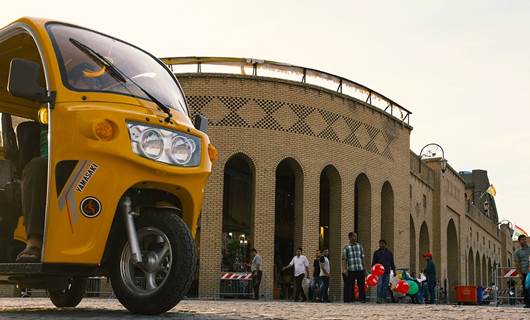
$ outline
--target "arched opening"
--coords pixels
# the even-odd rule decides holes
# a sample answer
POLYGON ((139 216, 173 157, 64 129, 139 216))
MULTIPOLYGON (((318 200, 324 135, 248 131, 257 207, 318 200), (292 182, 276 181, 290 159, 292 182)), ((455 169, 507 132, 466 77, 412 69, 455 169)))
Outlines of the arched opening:
MULTIPOLYGON (((321 172, 320 179, 320 202, 319 209, 320 215, 319 241, 320 249, 329 249, 329 255, 330 265, 340 266, 341 262, 341 177, 335 166, 329 165, 321 172)), ((340 273, 331 273, 330 278, 330 287, 332 291, 340 292, 340 287, 341 277, 340 273)))
POLYGON ((381 192, 381 238, 386 240, 391 251, 394 251, 394 197, 393 190, 391 185, 388 181, 383 184, 381 192))
POLYGON ((498 279, 497 279, 499 270, 498 272, 497 268, 499 267, 499 263, 495 260, 493 262, 492 269, 493 267, 492 275, 493 273, 492 282, 493 282, 498 286, 500 286, 500 283, 498 283, 498 279))
POLYGON ((430 252, 430 241, 428 229, 427 224, 423 222, 420 229, 419 240, 419 251, 418 258, 419 256, 420 265, 421 267, 421 264, 424 260, 423 254, 430 252))
POLYGON ((371 245, 371 185, 367 176, 362 172, 356 179, 355 183, 354 198, 354 230, 358 235, 359 242, 362 244, 366 252, 372 252, 371 245))
POLYGON ((478 251, 477 250, 475 261, 475 274, 476 278, 475 281, 475 285, 480 286, 482 285, 482 276, 481 261, 480 256, 478 251))
POLYGON ((281 273, 281 268, 289 263, 294 253, 296 247, 301 246, 302 219, 303 172, 300 165, 293 158, 287 158, 280 162, 276 170, 275 207, 275 225, 274 244, 275 248, 274 255, 274 286, 281 289, 280 297, 286 299, 290 297, 290 288, 293 282, 292 274, 292 270, 287 270, 281 273))
POLYGON ((475 270, 474 259, 473 250, 470 248, 468 256, 468 285, 474 285, 475 283, 475 270))
POLYGON ((250 158, 243 154, 236 154, 227 161, 224 168, 223 199, 223 213, 222 230, 223 234, 222 259, 222 271, 244 271, 250 252, 254 242, 253 225, 254 211, 254 166, 250 158))
POLYGON ((488 258, 488 281, 487 285, 490 286, 491 284, 495 282, 495 280, 493 274, 493 268, 491 258, 488 258))
POLYGON ((409 261, 410 271, 418 271, 416 264, 416 259, 417 255, 416 248, 416 241, 415 226, 412 215, 410 215, 409 230, 410 230, 409 235, 409 242, 410 246, 409 261))
POLYGON ((482 285, 483 287, 487 287, 488 285, 488 276, 487 261, 485 255, 483 255, 482 262, 482 285))
POLYGON ((447 272, 448 286, 447 291, 451 302, 455 302, 455 294, 454 287, 458 285, 459 274, 458 273, 458 255, 460 251, 458 244, 458 239, 455 225, 453 220, 450 218, 447 228, 447 244, 446 248, 447 264, 447 272))

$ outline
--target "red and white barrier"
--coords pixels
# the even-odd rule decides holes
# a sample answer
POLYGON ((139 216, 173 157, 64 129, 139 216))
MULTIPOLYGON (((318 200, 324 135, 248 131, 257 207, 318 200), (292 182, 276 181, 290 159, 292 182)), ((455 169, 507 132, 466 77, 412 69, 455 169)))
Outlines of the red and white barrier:
POLYGON ((238 272, 240 273, 228 272, 222 272, 221 275, 221 280, 252 280, 252 273, 244 273, 238 272))

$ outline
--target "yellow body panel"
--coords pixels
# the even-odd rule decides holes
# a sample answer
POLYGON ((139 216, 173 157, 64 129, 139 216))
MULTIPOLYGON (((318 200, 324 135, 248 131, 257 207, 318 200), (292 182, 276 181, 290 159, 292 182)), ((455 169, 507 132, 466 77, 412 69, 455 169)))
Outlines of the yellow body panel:
MULTIPOLYGON (((153 102, 114 93, 76 92, 68 89, 63 85, 55 52, 45 27, 47 20, 28 18, 23 18, 14 23, 26 25, 34 34, 44 62, 47 82, 50 91, 56 91, 56 104, 49 111, 49 166, 47 211, 42 262, 53 263, 100 264, 115 214, 119 214, 118 206, 121 197, 131 187, 160 189, 173 194, 181 201, 183 211, 182 216, 194 237, 200 212, 205 184, 211 171, 211 162, 208 155, 209 138, 206 134, 194 128, 188 116, 172 109, 172 123, 163 122, 166 114, 158 110, 153 102), (201 161, 198 167, 178 167, 141 157, 132 151, 127 126, 127 120, 184 132, 199 137, 201 141, 201 161), (70 160, 79 161, 62 190, 57 190, 56 179, 56 167, 59 162, 70 160), (88 197, 96 198, 101 204, 101 213, 93 218, 88 218, 79 211, 82 200, 88 197), (105 120, 111 122, 116 132, 109 141, 99 140, 94 133, 95 124, 105 120)), ((12 104, 0 103, 0 112, 18 113, 12 104)), ((29 101, 25 107, 35 111, 22 113, 36 118, 36 106, 29 101)))

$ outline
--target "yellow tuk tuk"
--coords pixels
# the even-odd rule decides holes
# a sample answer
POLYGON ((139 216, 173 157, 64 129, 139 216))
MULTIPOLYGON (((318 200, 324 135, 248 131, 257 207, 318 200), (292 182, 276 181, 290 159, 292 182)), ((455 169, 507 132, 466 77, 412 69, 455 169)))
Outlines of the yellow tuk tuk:
POLYGON ((82 299, 89 276, 109 276, 115 296, 131 312, 143 314, 158 314, 173 308, 186 294, 195 275, 197 258, 194 242, 205 187, 217 154, 206 133, 207 119, 199 115, 191 122, 184 94, 176 78, 161 61, 138 47, 101 33, 69 24, 33 18, 22 18, 0 30, 0 111, 2 118, 2 145, 0 149, 0 282, 17 284, 22 288, 46 288, 54 305, 61 307, 75 307, 82 299), (36 253, 37 260, 21 263, 15 261, 27 238, 27 205, 38 192, 26 178, 27 168, 37 157, 45 163, 42 197, 43 207, 42 244, 36 253))

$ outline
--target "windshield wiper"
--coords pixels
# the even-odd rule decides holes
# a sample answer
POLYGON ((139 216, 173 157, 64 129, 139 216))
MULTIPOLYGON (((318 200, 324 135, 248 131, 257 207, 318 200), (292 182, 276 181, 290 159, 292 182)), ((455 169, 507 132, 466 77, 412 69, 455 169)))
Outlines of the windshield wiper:
POLYGON ((171 120, 172 115, 169 107, 165 105, 145 89, 134 81, 111 62, 106 58, 94 50, 84 44, 73 38, 69 38, 70 42, 79 49, 93 59, 99 64, 103 66, 114 79, 122 83, 126 83, 128 81, 132 83, 157 105, 161 110, 167 114, 165 121, 168 122, 171 120))

